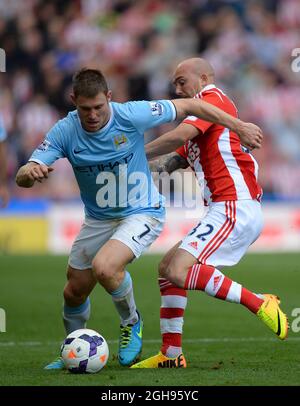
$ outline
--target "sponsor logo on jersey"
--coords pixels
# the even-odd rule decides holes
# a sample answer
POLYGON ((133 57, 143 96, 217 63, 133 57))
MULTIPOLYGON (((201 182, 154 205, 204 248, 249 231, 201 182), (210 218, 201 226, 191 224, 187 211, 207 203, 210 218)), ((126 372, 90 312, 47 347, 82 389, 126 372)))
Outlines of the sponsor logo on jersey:
POLYGON ((127 166, 132 159, 134 155, 135 154, 131 153, 130 154, 124 157, 117 161, 106 162, 104 163, 99 162, 98 164, 94 165, 77 166, 73 168, 76 172, 85 173, 89 176, 89 175, 93 176, 97 176, 100 172, 107 171, 111 172, 116 171, 117 171, 119 166, 122 165, 126 164, 127 166))

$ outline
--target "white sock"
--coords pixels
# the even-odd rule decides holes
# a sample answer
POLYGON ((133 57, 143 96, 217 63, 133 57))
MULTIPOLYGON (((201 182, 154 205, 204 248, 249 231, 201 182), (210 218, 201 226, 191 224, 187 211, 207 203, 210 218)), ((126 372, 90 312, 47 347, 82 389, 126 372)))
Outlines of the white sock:
POLYGON ((171 358, 175 358, 182 354, 182 347, 168 346, 167 350, 166 351, 166 357, 171 358))
POLYGON ((125 275, 123 280, 120 285, 115 291, 111 293, 113 301, 118 312, 120 316, 121 324, 122 326, 126 326, 129 324, 134 324, 138 321, 139 317, 136 310, 136 306, 134 298, 133 291, 132 280, 130 274, 125 270, 125 275))
POLYGON ((63 320, 67 335, 74 331, 78 329, 81 329, 86 327, 86 323, 88 320, 90 316, 90 300, 88 297, 87 300, 82 304, 76 307, 72 307, 68 306, 65 303, 63 310, 63 320))

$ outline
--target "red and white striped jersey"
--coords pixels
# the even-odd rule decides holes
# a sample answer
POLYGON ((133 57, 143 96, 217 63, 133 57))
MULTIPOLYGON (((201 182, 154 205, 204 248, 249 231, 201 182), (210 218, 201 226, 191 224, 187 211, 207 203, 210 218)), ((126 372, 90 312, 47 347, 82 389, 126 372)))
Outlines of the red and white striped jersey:
MULTIPOLYGON (((189 116, 183 122, 195 126, 199 131, 199 135, 187 142, 181 147, 176 152, 185 158, 194 171, 199 181, 200 187, 204 186, 204 199, 207 205, 210 201, 216 202, 229 200, 260 199, 263 191, 257 181, 258 169, 258 164, 248 150, 241 145, 238 135, 228 129, 216 124, 213 124, 193 116, 189 116)), ((234 117, 238 116, 237 110, 234 104, 222 91, 211 84, 205 87, 196 97, 201 99, 218 107, 234 117)))

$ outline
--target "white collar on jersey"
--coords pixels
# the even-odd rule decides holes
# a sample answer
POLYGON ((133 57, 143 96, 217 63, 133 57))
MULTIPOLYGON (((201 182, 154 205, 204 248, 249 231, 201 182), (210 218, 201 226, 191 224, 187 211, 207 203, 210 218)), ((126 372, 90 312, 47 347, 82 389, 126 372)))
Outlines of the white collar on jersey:
POLYGON ((213 89, 213 88, 217 88, 216 87, 214 84, 211 84, 207 85, 198 93, 202 94, 202 92, 213 89))

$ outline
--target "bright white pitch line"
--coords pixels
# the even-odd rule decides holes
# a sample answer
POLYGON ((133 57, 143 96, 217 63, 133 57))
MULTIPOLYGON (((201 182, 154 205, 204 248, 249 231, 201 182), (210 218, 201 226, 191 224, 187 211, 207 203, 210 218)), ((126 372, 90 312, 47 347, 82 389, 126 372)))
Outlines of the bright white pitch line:
MULTIPOLYGON (((184 342, 189 344, 210 343, 225 343, 252 342, 280 342, 277 338, 249 337, 234 337, 214 338, 209 337, 207 338, 185 339, 184 342)), ((39 341, 9 341, 1 342, 0 340, 0 347, 12 347, 16 346, 27 347, 52 346, 59 346, 62 342, 51 341, 47 341, 43 342, 39 341)), ((142 341, 145 344, 160 344, 162 340, 158 339, 146 339, 142 341)), ((287 342, 300 342, 300 337, 291 337, 287 339, 287 342)), ((108 340, 108 344, 114 344, 118 343, 118 340, 108 340)))

